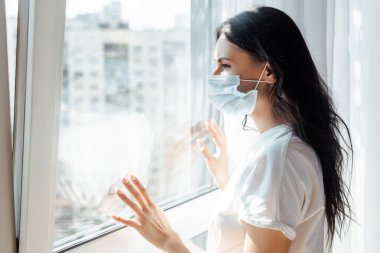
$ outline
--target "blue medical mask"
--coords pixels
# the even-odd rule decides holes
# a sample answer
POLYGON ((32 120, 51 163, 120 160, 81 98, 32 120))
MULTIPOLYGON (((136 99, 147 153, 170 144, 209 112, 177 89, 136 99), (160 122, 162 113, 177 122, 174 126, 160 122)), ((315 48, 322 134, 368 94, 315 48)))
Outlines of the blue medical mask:
POLYGON ((268 62, 267 62, 258 80, 252 80, 240 79, 240 75, 207 75, 206 81, 207 85, 207 90, 208 96, 210 101, 216 108, 224 113, 231 114, 244 114, 242 115, 252 114, 256 104, 257 96, 257 87, 260 82, 266 82, 261 80, 268 62), (242 93, 236 88, 240 85, 240 81, 257 82, 255 89, 246 93, 242 93))

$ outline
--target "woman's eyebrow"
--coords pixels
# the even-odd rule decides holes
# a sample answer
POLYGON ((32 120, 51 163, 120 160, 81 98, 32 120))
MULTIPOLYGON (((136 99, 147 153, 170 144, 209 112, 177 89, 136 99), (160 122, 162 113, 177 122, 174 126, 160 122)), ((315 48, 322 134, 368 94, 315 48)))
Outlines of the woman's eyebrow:
POLYGON ((231 59, 226 57, 222 57, 217 60, 215 58, 214 61, 218 61, 219 63, 224 60, 228 60, 231 61, 231 59))

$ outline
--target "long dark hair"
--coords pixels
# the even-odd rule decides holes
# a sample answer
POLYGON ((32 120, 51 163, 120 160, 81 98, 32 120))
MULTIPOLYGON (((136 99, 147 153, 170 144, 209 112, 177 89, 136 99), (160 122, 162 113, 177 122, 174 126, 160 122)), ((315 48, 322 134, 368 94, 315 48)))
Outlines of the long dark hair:
MULTIPOLYGON (((297 26, 289 16, 280 10, 269 7, 259 7, 252 10, 242 12, 225 21, 217 29, 216 34, 217 40, 223 33, 229 41, 252 55, 253 59, 261 61, 268 61, 276 78, 276 82, 270 94, 270 98, 273 109, 272 113, 275 118, 292 126, 294 134, 313 148, 321 163, 325 196, 325 211, 328 228, 328 241, 331 248, 335 232, 340 237, 346 220, 352 220, 353 212, 350 203, 350 184, 346 184, 343 179, 343 171, 348 160, 353 151, 350 132, 346 124, 336 112, 333 101, 330 95, 326 84, 319 74, 303 37, 297 26)), ((352 172, 352 158, 350 167, 352 172)))

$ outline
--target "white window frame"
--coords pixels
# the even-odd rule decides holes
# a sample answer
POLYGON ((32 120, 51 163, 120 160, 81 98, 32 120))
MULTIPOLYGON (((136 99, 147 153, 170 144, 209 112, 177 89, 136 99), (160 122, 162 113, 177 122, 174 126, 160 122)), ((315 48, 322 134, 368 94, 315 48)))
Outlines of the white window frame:
MULTIPOLYGON (((21 149, 16 149, 15 164, 20 164, 15 168, 21 176, 21 203, 20 226, 20 238, 19 253, 48 253, 53 252, 54 233, 55 189, 57 165, 61 94, 66 4, 64 0, 20 0, 19 34, 18 38, 25 38, 25 48, 18 47, 17 66, 19 79, 17 84, 20 88, 16 103, 20 107, 18 117, 24 117, 16 127, 16 143, 19 139, 21 149), (25 112, 21 109, 25 102, 25 112), (25 87, 24 97, 21 88, 25 87), (19 73, 25 70, 25 74, 19 73)), ((180 234, 186 238, 190 238, 207 230, 212 207, 219 195, 219 191, 212 191, 167 211, 168 218, 180 234)), ((130 228, 124 228, 70 250, 70 252, 103 252, 110 251, 110 244, 113 248, 111 252, 137 252, 141 250, 145 252, 158 252, 155 248, 145 241, 130 228), (125 241, 134 242, 126 245, 125 241)), ((212 45, 213 35, 209 39, 205 46, 212 45)), ((204 1, 206 8, 210 8, 210 1, 204 1)), ((213 114, 213 118, 218 118, 217 115, 213 114)), ((208 58, 211 54, 204 57, 208 58)))
POLYGON ((55 189, 57 154, 60 102, 60 88, 62 76, 63 43, 65 18, 65 0, 31 0, 23 2, 21 9, 28 3, 28 12, 23 14, 27 16, 27 22, 22 22, 20 26, 27 25, 27 29, 22 29, 27 35, 26 68, 26 86, 25 103, 23 163, 22 178, 20 231, 19 253, 30 252, 37 253, 52 252, 54 223, 55 189))

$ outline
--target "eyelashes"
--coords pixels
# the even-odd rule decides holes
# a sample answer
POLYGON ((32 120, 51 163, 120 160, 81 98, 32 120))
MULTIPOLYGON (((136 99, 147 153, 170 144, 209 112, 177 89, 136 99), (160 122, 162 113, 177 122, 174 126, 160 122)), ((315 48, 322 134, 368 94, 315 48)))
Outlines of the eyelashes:
POLYGON ((229 69, 232 67, 230 65, 226 64, 223 64, 219 65, 223 68, 222 69, 226 70, 224 69, 229 69))
POLYGON ((225 63, 215 62, 214 60, 214 72, 222 72, 230 70, 233 67, 230 65, 225 63))

